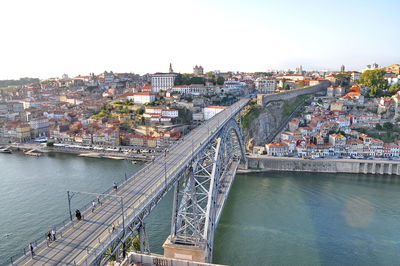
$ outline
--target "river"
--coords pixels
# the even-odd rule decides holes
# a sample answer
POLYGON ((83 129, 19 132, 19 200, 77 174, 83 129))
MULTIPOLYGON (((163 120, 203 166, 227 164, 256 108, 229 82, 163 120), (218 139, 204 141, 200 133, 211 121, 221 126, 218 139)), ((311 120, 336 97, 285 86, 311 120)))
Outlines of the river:
MULTIPOLYGON (((398 178, 385 176, 333 174, 274 172, 255 175, 238 175, 234 183, 216 233, 214 255, 214 263, 233 265, 396 265, 400 260, 399 252, 400 248, 400 182, 398 178)), ((52 226, 68 218, 67 190, 101 192, 111 187, 113 181, 122 182, 126 175, 131 175, 141 167, 122 161, 82 158, 67 154, 51 154, 38 158, 16 153, 0 155, 0 262, 7 261, 10 256, 24 247, 31 241, 44 235, 52 226)), ((172 193, 169 193, 146 220, 151 252, 162 253, 162 244, 169 234, 172 200, 172 193)), ((86 198, 77 196, 73 201, 73 208, 78 208, 87 202, 86 198)))

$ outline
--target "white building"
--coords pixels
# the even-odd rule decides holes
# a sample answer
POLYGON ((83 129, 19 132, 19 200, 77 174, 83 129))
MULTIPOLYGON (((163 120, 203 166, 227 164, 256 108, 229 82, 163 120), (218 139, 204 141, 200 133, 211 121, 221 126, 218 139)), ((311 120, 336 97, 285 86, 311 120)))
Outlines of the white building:
POLYGON ((277 84, 275 79, 267 78, 257 78, 255 82, 256 88, 262 93, 266 93, 268 94, 273 93, 275 92, 276 86, 277 84))
POLYGON ((183 95, 202 95, 207 94, 207 87, 206 87, 202 84, 192 84, 190 85, 177 85, 173 87, 172 87, 171 91, 174 92, 176 92, 183 95))
POLYGON ((302 75, 300 74, 286 74, 286 75, 279 77, 276 78, 281 79, 292 80, 294 81, 303 80, 306 78, 302 75))
POLYGON ((156 115, 164 117, 174 118, 178 117, 178 110, 174 109, 164 109, 160 107, 146 107, 145 110, 144 117, 156 116, 156 115))
POLYGON ((387 80, 389 86, 393 85, 394 84, 399 83, 400 79, 400 74, 399 76, 395 75, 387 75, 383 78, 385 78, 385 80, 387 80))
POLYGON ((228 107, 226 106, 208 106, 203 109, 204 116, 204 120, 207 120, 211 118, 222 111, 228 107))
POLYGON ((49 120, 48 118, 43 116, 44 117, 40 117, 32 119, 29 122, 29 124, 32 129, 33 138, 34 137, 43 136, 47 135, 49 127, 49 120))
POLYGON ((151 80, 151 84, 153 88, 154 91, 152 92, 158 92, 161 90, 167 90, 173 87, 174 85, 175 80, 178 74, 174 73, 155 73, 154 75, 153 73, 151 80))
POLYGON ((286 143, 278 142, 276 143, 270 143, 265 145, 267 155, 272 156, 284 156, 288 154, 289 152, 289 147, 286 143))
POLYGON ((237 94, 238 94, 242 93, 245 87, 246 87, 246 83, 245 82, 241 82, 236 80, 228 80, 224 82, 224 85, 230 93, 237 94))
POLYGON ((139 92, 135 93, 128 93, 126 97, 129 100, 133 100, 135 104, 142 104, 151 103, 155 101, 155 96, 153 93, 149 92, 139 92))
POLYGON ((354 82, 361 79, 361 73, 356 71, 353 71, 351 74, 351 81, 354 82))

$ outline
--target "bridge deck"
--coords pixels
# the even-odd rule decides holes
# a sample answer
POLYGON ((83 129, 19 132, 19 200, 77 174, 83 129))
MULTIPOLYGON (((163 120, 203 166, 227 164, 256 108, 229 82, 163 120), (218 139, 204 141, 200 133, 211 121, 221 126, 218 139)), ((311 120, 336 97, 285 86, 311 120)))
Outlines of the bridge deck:
MULTIPOLYGON (((103 202, 101 206, 97 206, 94 212, 86 211, 83 220, 71 222, 56 232, 59 236, 57 240, 49 244, 44 241, 35 248, 35 255, 32 259, 29 253, 13 263, 20 265, 75 265, 84 265, 89 264, 97 258, 99 254, 122 230, 122 219, 120 205, 114 198, 110 197, 103 202)), ((112 192, 113 195, 117 195, 123 198, 125 208, 124 213, 125 222, 131 220, 138 215, 141 210, 149 204, 151 199, 165 187, 165 183, 170 182, 173 176, 180 172, 182 167, 196 154, 223 125, 247 104, 248 99, 242 99, 194 130, 180 142, 171 147, 167 155, 158 158, 129 179, 123 186, 119 187, 117 192, 112 192)))

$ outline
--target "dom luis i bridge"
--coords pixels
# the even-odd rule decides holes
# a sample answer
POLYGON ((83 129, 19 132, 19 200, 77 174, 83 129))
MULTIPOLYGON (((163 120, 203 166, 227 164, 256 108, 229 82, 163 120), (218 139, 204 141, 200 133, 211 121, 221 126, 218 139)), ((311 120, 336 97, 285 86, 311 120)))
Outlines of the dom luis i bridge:
MULTIPOLYGON (((239 124, 239 114, 250 99, 242 99, 205 122, 171 147, 165 153, 146 165, 116 189, 102 196, 101 205, 92 210, 89 208, 82 212, 83 219, 77 221, 69 209, 71 221, 56 229, 57 240, 50 243, 45 240, 36 244, 33 257, 28 249, 23 256, 10 262, 17 265, 105 265, 113 255, 119 261, 127 260, 126 248, 128 241, 132 241, 133 237, 139 235, 140 254, 149 254, 148 244, 144 220, 170 189, 174 190, 171 231, 163 246, 165 259, 176 260, 194 261, 206 264, 212 261, 214 234, 239 164, 247 165, 242 134, 239 124)), ((74 191, 68 191, 69 206, 77 194, 87 194, 95 199, 98 194, 74 191)))

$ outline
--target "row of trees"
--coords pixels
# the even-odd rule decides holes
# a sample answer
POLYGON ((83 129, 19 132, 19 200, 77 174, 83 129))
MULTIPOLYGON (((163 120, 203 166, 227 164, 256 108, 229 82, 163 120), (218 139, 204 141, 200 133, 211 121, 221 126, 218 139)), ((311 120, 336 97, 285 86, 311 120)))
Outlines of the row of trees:
POLYGON ((204 85, 206 81, 212 82, 215 86, 217 84, 219 85, 223 85, 225 80, 224 78, 220 76, 216 76, 214 73, 210 72, 206 73, 206 78, 194 76, 192 76, 189 74, 178 74, 175 80, 174 85, 185 85, 198 84, 202 84, 204 85))

